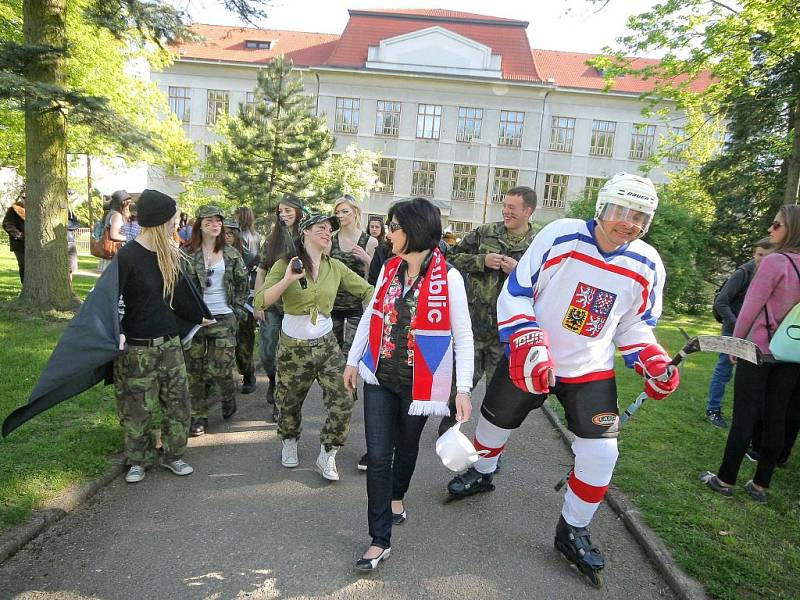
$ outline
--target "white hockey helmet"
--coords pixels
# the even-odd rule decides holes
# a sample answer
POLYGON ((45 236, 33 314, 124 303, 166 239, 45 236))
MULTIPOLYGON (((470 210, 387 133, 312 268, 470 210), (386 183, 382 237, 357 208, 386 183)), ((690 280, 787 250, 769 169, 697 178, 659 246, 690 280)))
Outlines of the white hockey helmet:
MULTIPOLYGON (((639 213, 640 218, 634 222, 641 227, 643 235, 648 229, 659 202, 656 190, 651 180, 646 178, 624 172, 620 172, 610 178, 599 191, 596 203, 595 217, 598 218, 611 220, 607 207, 611 205, 625 209, 624 214, 639 213)), ((624 213, 617 209, 617 217, 624 213)))

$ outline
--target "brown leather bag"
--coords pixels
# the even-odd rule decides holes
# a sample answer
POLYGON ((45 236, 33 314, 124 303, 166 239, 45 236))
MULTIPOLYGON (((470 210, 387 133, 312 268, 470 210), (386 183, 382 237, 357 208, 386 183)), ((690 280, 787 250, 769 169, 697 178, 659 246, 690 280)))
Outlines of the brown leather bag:
POLYGON ((118 251, 125 243, 111 240, 110 235, 110 230, 109 226, 106 226, 100 239, 91 239, 90 248, 91 255, 99 258, 109 260, 113 258, 118 251))

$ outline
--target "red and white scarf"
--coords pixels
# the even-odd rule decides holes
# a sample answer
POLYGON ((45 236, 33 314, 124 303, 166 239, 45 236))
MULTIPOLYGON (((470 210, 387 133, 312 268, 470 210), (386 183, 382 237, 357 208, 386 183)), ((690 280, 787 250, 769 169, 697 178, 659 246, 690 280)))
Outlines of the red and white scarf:
MULTIPOLYGON (((453 344, 450 320, 446 261, 439 248, 434 248, 420 286, 416 312, 410 324, 413 335, 413 368, 412 401, 408 415, 449 416, 448 400, 451 390, 453 371, 453 344)), ((375 374, 381 354, 385 321, 391 308, 385 304, 388 289, 398 275, 398 271, 403 259, 398 256, 388 260, 385 265, 382 279, 372 309, 367 347, 359 363, 359 371, 363 379, 369 383, 377 384, 375 374)))

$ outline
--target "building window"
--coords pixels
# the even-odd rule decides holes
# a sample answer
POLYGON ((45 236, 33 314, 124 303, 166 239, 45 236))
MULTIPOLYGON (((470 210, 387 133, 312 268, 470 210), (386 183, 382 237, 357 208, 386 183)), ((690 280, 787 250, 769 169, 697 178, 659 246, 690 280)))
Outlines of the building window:
POLYGON ((566 202, 566 194, 569 177, 568 175, 550 174, 546 174, 545 181, 543 203, 543 207, 548 208, 565 208, 566 202))
POLYGON ((255 118, 256 112, 256 96, 255 92, 247 92, 245 102, 242 108, 243 110, 243 114, 251 118, 255 118))
POLYGON ((688 149, 688 142, 686 139, 686 133, 685 128, 672 128, 670 131, 670 136, 667 142, 669 144, 668 157, 668 161, 674 163, 682 163, 686 162, 686 153, 688 149))
POLYGON ((458 237, 460 237, 471 231, 475 228, 474 224, 470 222, 461 221, 449 220, 448 225, 450 231, 458 237))
POLYGON ((475 201, 475 194, 477 167, 473 165, 454 164, 452 194, 452 199, 461 200, 466 200, 475 201))
POLYGON ((425 161, 412 161, 412 185, 411 192, 412 196, 433 197, 435 188, 436 163, 425 161))
POLYGON ((606 181, 606 178, 597 178, 587 177, 584 190, 584 197, 589 200, 596 201, 600 190, 606 181))
POLYGON ((344 98, 336 97, 336 107, 334 128, 336 132, 347 133, 357 133, 359 124, 360 102, 359 98, 344 98))
POLYGON ((228 114, 229 110, 229 91, 225 90, 215 90, 209 89, 207 92, 207 108, 206 125, 214 125, 217 121, 218 116, 222 114, 228 114))
POLYGON ((271 41, 245 40, 245 49, 271 49, 271 41))
POLYGON ((495 202, 502 203, 504 196, 508 190, 517 186, 517 183, 519 171, 517 169, 505 168, 496 168, 495 172, 492 197, 495 202))
POLYGON ((382 185, 379 191, 382 193, 394 193, 394 187, 396 167, 396 159, 392 158, 380 158, 376 165, 378 180, 382 185))
POLYGON ((418 112, 416 134, 416 138, 431 139, 439 139, 440 135, 440 130, 442 109, 441 105, 418 104, 418 112))
POLYGON ((592 134, 590 146, 590 154, 596 156, 612 156, 616 126, 616 122, 599 120, 594 120, 592 127, 592 134))
POLYGON ((652 155, 655 138, 656 125, 650 125, 639 123, 634 125, 629 152, 629 158, 637 160, 646 160, 652 155))
POLYGON ((499 140, 498 145, 515 146, 521 146, 522 142, 524 116, 524 112, 506 111, 501 111, 500 118, 499 140))
POLYGON ((575 118, 553 116, 552 120, 549 150, 568 153, 572 152, 575 127, 575 118))
POLYGON ((211 145, 204 145, 203 148, 203 160, 207 162, 210 158, 213 150, 211 145))
POLYGON ((458 123, 457 127, 456 140, 460 142, 470 142, 480 138, 483 114, 483 110, 478 108, 459 107, 458 112, 458 123))
POLYGON ((169 107, 182 123, 190 123, 191 88, 185 87, 177 87, 169 86, 168 90, 169 96, 169 107))
POLYGON ((401 110, 401 103, 391 101, 377 100, 376 125, 375 131, 376 135, 395 136, 396 138, 399 134, 401 110))

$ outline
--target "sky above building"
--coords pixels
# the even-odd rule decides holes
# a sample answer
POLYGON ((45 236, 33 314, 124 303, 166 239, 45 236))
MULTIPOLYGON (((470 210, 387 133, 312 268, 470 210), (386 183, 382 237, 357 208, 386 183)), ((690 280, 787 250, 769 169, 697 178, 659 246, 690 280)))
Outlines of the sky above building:
MULTIPOLYGON (((268 18, 259 24, 265 28, 341 34, 347 22, 349 9, 414 8, 440 8, 529 21, 527 32, 532 48, 598 53, 605 46, 617 47, 615 39, 627 33, 626 24, 628 15, 641 13, 656 3, 652 0, 610 0, 604 8, 587 0, 496 0, 489 2, 482 0, 442 0, 427 2, 395 0, 275 0, 267 10, 268 18)), ((242 25, 236 16, 226 11, 219 0, 174 0, 175 6, 187 8, 194 21, 209 24, 242 25)))

